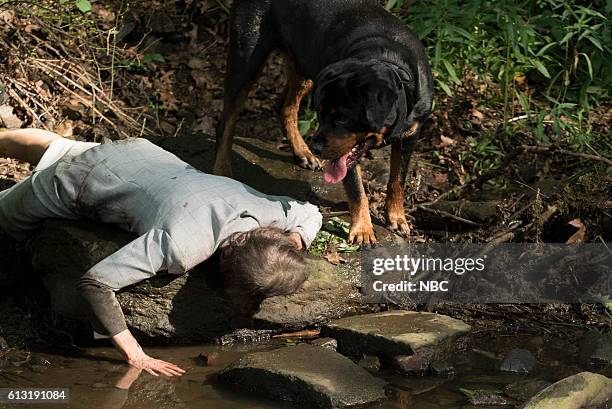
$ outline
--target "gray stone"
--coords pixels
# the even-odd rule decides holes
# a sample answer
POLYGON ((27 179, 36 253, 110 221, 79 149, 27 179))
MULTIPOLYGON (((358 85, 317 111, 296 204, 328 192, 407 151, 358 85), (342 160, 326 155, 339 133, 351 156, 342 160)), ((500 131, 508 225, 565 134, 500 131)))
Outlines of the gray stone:
POLYGON ((369 355, 360 359, 358 363, 359 366, 365 369, 369 372, 375 373, 379 371, 381 366, 380 359, 376 356, 369 355))
POLYGON ((385 382, 374 377, 347 358, 329 349, 302 344, 294 347, 285 347, 271 351, 246 354, 238 361, 222 371, 219 376, 220 381, 237 388, 275 400, 288 402, 298 407, 311 408, 344 408, 368 404, 385 398, 384 390, 385 382))
POLYGON ((606 377, 598 374, 587 372, 583 372, 578 374, 565 378, 544 389, 527 402, 523 409, 572 409, 595 408, 607 408, 612 401, 612 379, 606 377))
POLYGON ((432 362, 430 365, 431 373, 438 376, 449 376, 453 375, 456 371, 454 366, 447 362, 441 361, 435 361, 437 362, 432 362))
POLYGON ((23 122, 14 114, 14 110, 12 106, 4 104, 5 105, 0 105, 0 125, 10 129, 14 129, 21 128, 23 122))
POLYGON ((394 367, 401 372, 408 374, 423 374, 429 367, 430 361, 430 357, 425 354, 419 354, 418 352, 413 355, 397 355, 392 358, 391 362, 394 367))
POLYGON ((585 363, 597 366, 606 366, 612 364, 612 338, 609 334, 604 334, 594 331, 589 331, 584 337, 581 343, 581 348, 583 360, 585 363))
POLYGON ((505 372, 520 373, 528 373, 536 366, 538 362, 537 360, 530 351, 523 349, 512 349, 503 360, 500 367, 500 370, 505 372))
MULTIPOLYGON (((118 293, 117 297, 122 307, 129 327, 138 335, 151 341, 181 343, 212 341, 244 325, 244 318, 236 317, 235 311, 222 288, 222 279, 212 263, 204 263, 191 271, 181 276, 162 274, 118 293)), ((111 227, 83 222, 46 221, 38 236, 31 241, 32 262, 50 293, 53 308, 62 315, 74 319, 84 319, 84 307, 73 285, 78 278, 99 261, 132 240, 134 236, 111 227)), ((257 328, 282 329, 299 329, 341 316, 358 304, 359 297, 352 280, 346 279, 347 271, 341 271, 322 260, 312 260, 310 278, 296 293, 290 296, 268 298, 262 304, 260 310, 255 316, 257 328)))
POLYGON ((433 313, 405 311, 392 311, 388 312, 348 317, 333 321, 322 327, 322 336, 328 336, 338 340, 338 351, 349 356, 376 355, 383 358, 395 360, 401 369, 403 363, 409 367, 421 369, 434 360, 443 360, 455 349, 457 339, 469 332, 470 326, 459 320, 446 316, 433 313))

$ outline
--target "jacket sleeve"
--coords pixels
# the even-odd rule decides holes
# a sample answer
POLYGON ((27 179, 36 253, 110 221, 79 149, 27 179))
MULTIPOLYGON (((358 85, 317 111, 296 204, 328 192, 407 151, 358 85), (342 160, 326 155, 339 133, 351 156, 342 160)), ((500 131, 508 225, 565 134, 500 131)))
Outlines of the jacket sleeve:
POLYGON ((169 235, 162 230, 154 229, 139 237, 104 259, 90 269, 77 283, 77 290, 84 299, 87 306, 91 323, 96 334, 105 337, 112 337, 127 328, 121 308, 115 296, 116 291, 154 276, 157 272, 168 269, 168 263, 175 263, 175 249, 169 235))
POLYGON ((286 203, 285 231, 299 233, 306 247, 309 247, 320 229, 322 225, 322 216, 317 207, 309 203, 292 200, 288 200, 286 203))

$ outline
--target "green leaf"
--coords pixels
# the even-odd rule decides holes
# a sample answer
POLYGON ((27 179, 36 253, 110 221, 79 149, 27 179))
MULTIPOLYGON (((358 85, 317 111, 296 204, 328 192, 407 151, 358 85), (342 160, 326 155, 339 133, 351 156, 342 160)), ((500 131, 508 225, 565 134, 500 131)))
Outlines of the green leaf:
POLYGON ((564 36, 560 42, 561 44, 565 43, 571 39, 575 34, 575 32, 569 32, 564 36))
POLYGON ((539 72, 547 78, 551 78, 550 74, 546 68, 539 60, 533 59, 531 61, 532 63, 539 72))
POLYGON ((449 86, 444 82, 440 80, 436 80, 441 89, 449 96, 452 96, 452 92, 449 86))
POLYGON ((537 56, 541 56, 550 48, 558 44, 556 42, 552 42, 548 44, 541 49, 540 50, 536 55, 537 56))
POLYGON ((388 0, 385 7, 387 10, 391 10, 397 5, 398 1, 396 0, 388 0))
POLYGON ((154 54, 146 54, 143 59, 145 63, 163 63, 165 62, 165 58, 161 54, 157 53, 152 53, 154 54))
POLYGON ((600 42, 595 38, 591 36, 585 37, 594 44, 599 50, 604 51, 602 46, 600 42))
POLYGON ((529 102, 526 96, 522 93, 516 90, 515 89, 515 93, 521 107, 525 113, 528 113, 529 111, 529 102))
POLYGON ((580 53, 577 55, 582 56, 583 56, 587 63, 589 76, 592 81, 593 78, 593 70, 591 61, 588 55, 584 53, 580 53))
POLYGON ((80 10, 83 13, 87 13, 92 11, 92 7, 91 3, 87 0, 75 0, 75 5, 79 11, 80 10))
POLYGON ((461 82, 457 75, 457 74, 453 66, 446 60, 442 60, 443 63, 450 76, 451 80, 457 85, 461 85, 461 82))
POLYGON ((298 123, 298 128, 301 135, 304 136, 311 130, 311 126, 312 124, 310 120, 299 120, 298 123))

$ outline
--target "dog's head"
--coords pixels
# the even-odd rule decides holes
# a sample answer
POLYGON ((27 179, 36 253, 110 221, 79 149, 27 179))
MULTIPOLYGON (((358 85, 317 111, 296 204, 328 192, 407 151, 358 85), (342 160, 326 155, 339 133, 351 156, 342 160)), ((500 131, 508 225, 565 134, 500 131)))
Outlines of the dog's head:
POLYGON ((344 179, 348 170, 355 166, 364 152, 370 149, 384 146, 393 139, 402 137, 415 123, 413 111, 416 103, 415 82, 411 74, 392 63, 378 60, 365 61, 350 59, 332 64, 321 71, 315 82, 313 102, 318 111, 319 127, 310 147, 314 154, 328 161, 324 176, 326 182, 337 183, 344 179))

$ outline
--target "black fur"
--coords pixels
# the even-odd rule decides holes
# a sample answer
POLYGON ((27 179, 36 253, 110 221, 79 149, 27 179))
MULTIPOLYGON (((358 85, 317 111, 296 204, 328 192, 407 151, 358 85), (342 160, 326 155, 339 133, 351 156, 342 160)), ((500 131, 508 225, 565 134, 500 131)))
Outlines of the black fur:
MULTIPOLYGON (((234 112, 249 85, 254 82, 269 53, 275 49, 281 49, 291 58, 298 74, 314 81, 312 102, 319 115, 319 128, 309 147, 314 154, 322 158, 334 160, 349 152, 337 152, 349 143, 336 144, 335 148, 327 150, 329 138, 350 142, 360 135, 385 131, 383 140, 376 147, 392 143, 402 159, 395 164, 396 173, 401 180, 401 192, 394 194, 398 201, 403 200, 403 188, 407 166, 417 135, 403 139, 407 130, 412 129, 415 122, 421 123, 430 115, 433 99, 433 79, 423 44, 407 29, 406 24, 384 9, 378 0, 233 0, 228 68, 225 82, 226 106, 223 112, 234 112)), ((359 202, 363 207, 363 187, 357 171, 352 166, 343 182, 349 199, 353 203, 359 202)), ((231 136, 225 136, 223 131, 229 114, 224 114, 217 135, 218 146, 231 146, 231 136)), ((216 158, 215 167, 223 171, 227 166, 227 153, 231 148, 226 148, 223 155, 216 158)))

